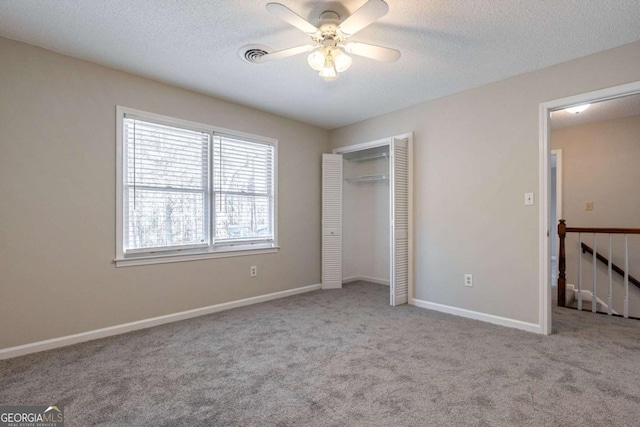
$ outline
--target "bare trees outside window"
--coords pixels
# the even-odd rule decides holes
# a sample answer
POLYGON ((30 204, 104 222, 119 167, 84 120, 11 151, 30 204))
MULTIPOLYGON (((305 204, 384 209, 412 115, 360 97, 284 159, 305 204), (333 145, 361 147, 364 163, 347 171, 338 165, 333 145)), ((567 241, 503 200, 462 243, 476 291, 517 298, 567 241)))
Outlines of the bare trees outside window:
POLYGON ((274 145, 246 140, 237 137, 165 125, 126 116, 123 120, 123 196, 124 210, 123 227, 125 251, 178 250, 185 248, 213 248, 217 245, 226 245, 244 242, 274 241, 274 145))

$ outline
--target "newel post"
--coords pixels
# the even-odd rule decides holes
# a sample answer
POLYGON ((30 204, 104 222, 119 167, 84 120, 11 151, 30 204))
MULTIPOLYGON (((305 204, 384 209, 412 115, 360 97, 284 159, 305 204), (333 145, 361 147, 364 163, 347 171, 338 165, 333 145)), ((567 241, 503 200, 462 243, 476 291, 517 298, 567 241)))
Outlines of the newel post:
POLYGON ((565 249, 566 227, 566 222, 564 219, 560 219, 558 226, 559 246, 558 267, 559 271, 558 273, 557 288, 558 296, 557 294, 558 306, 565 307, 566 301, 565 297, 566 279, 566 258, 565 249))

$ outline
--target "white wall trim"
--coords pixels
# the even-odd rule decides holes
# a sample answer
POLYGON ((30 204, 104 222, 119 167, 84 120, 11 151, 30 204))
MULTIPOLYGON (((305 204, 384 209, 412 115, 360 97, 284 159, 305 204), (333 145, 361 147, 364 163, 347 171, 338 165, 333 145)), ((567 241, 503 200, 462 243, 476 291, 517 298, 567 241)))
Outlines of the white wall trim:
POLYGON ((549 208, 550 186, 550 112, 587 103, 595 102, 618 98, 623 96, 640 93, 640 81, 621 85, 545 102, 539 104, 539 191, 540 195, 539 228, 539 320, 542 333, 551 334, 552 328, 550 280, 551 280, 550 267, 550 242, 549 238, 550 230, 549 220, 550 216, 549 208))
POLYGON ((399 137, 406 137, 408 140, 408 156, 409 160, 408 165, 408 198, 408 249, 409 253, 408 286, 408 300, 411 301, 414 297, 414 226, 414 189, 413 152, 413 131, 399 137))
POLYGON ((378 140, 351 145, 335 148, 332 151, 333 154, 344 154, 382 146, 389 146, 391 137, 387 138, 383 138, 378 140))
POLYGON ((306 286, 292 289, 243 299, 199 308, 123 324, 56 338, 8 348, 0 349, 0 360, 7 359, 75 344, 125 333, 197 317, 231 309, 250 305, 322 289, 320 284, 306 286))
POLYGON ((353 276, 347 277, 342 279, 342 283, 344 284, 362 280, 363 281, 379 284, 387 286, 390 286, 390 281, 387 279, 378 278, 367 276, 357 275, 359 276, 353 276))
POLYGON ((517 320, 465 309, 426 301, 415 299, 411 299, 410 304, 419 307, 450 314, 503 326, 509 327, 536 333, 543 334, 544 332, 542 327, 538 324, 529 323, 517 320))
MULTIPOLYGON (((551 150, 551 155, 556 155, 556 217, 558 220, 563 218, 563 170, 562 149, 557 149, 555 150, 551 150)), ((555 228, 558 224, 551 224, 555 228)), ((557 234, 557 227, 556 232, 557 234)))
POLYGON ((383 285, 388 286, 390 286, 390 281, 386 279, 377 278, 368 276, 360 276, 361 280, 374 283, 383 285))
POLYGON ((549 222, 550 216, 550 175, 551 171, 550 162, 550 132, 551 128, 549 120, 550 116, 550 111, 544 104, 540 104, 539 111, 540 140, 539 147, 539 227, 539 320, 543 334, 548 335, 552 333, 551 300, 551 294, 550 235, 550 226, 549 222))
POLYGON ((280 247, 268 247, 257 249, 251 249, 245 246, 241 246, 238 248, 216 252, 215 251, 189 254, 167 254, 160 256, 144 256, 120 259, 114 259, 115 267, 124 267, 146 265, 160 264, 176 262, 181 262, 220 258, 278 253, 280 247))

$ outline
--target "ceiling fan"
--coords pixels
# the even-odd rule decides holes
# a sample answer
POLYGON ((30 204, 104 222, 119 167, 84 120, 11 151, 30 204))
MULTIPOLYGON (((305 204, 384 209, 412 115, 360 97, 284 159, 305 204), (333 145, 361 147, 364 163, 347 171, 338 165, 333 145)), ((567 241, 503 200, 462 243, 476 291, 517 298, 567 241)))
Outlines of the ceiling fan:
POLYGON ((346 53, 352 54, 384 62, 393 62, 398 60, 401 54, 398 50, 359 42, 347 41, 348 38, 385 15, 390 7, 382 0, 369 0, 341 23, 339 15, 333 11, 325 11, 320 16, 320 21, 316 27, 285 6, 279 3, 268 3, 265 8, 276 16, 304 32, 311 37, 313 44, 307 44, 264 54, 255 58, 255 63, 263 63, 281 59, 304 53, 311 52, 308 57, 308 64, 315 70, 327 81, 338 79, 338 74, 345 71, 350 67, 352 60, 346 53))

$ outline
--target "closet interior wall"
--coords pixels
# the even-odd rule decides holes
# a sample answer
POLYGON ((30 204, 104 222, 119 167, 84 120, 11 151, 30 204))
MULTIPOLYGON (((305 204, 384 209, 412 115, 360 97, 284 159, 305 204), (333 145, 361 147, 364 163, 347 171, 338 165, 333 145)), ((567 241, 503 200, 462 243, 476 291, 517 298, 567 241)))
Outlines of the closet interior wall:
POLYGON ((343 188, 343 283, 360 279, 389 285, 390 275, 390 225, 389 150, 388 146, 345 154, 343 162, 343 175, 345 180, 343 188))

